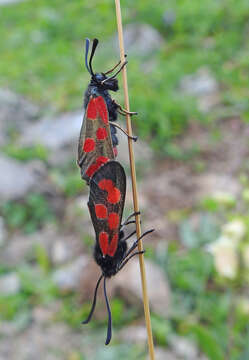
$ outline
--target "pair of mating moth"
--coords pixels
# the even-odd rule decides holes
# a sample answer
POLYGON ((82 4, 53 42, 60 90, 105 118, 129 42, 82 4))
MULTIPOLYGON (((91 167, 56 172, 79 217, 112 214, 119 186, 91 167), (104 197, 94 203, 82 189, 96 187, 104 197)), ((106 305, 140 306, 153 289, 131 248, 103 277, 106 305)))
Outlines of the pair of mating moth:
MULTIPOLYGON (((108 314, 108 324, 107 335, 105 345, 109 344, 112 334, 112 327, 111 312, 106 290, 106 279, 114 275, 123 268, 128 261, 134 256, 144 252, 134 251, 137 247, 139 240, 144 236, 154 230, 147 231, 128 249, 126 241, 137 232, 134 231, 125 237, 123 229, 127 225, 135 222, 133 218, 137 213, 131 214, 122 224, 122 218, 125 200, 126 190, 126 175, 124 169, 120 163, 116 161, 118 140, 117 135, 117 127, 129 136, 120 126, 115 123, 118 117, 118 113, 124 115, 128 113, 132 115, 137 113, 125 111, 116 101, 111 98, 109 91, 118 91, 118 80, 115 78, 127 63, 127 60, 121 65, 121 61, 110 70, 104 73, 94 73, 92 67, 92 62, 95 51, 98 44, 98 40, 94 38, 89 63, 88 58, 90 40, 86 38, 85 63, 86 67, 91 76, 91 80, 85 93, 84 102, 85 113, 81 129, 78 147, 78 158, 77 162, 81 172, 81 177, 86 181, 89 186, 90 190, 88 206, 96 237, 96 241, 94 249, 94 256, 96 263, 100 266, 102 273, 97 282, 96 286, 91 310, 87 318, 83 323, 85 324, 90 321, 95 308, 98 288, 102 279, 104 279, 104 293, 108 314), (113 70, 119 68, 113 75, 107 76, 115 71, 113 70)), ((136 141, 136 137, 131 138, 136 141)))

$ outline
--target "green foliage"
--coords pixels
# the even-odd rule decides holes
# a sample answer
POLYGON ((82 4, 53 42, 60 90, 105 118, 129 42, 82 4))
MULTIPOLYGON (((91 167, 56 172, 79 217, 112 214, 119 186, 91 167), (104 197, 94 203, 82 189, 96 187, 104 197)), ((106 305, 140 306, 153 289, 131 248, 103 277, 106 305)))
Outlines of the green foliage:
POLYGON ((76 329, 78 329, 82 327, 81 322, 88 316, 91 306, 86 305, 84 304, 81 308, 78 303, 77 305, 77 300, 74 295, 67 295, 69 296, 65 296, 62 306, 56 316, 57 320, 66 322, 67 323, 72 327, 76 329))
POLYGON ((37 263, 38 263, 40 267, 44 272, 44 273, 48 273, 48 272, 50 269, 50 260, 46 250, 42 245, 38 244, 35 247, 35 251, 37 263))
POLYGON ((199 345, 202 350, 208 357, 208 359, 213 360, 224 360, 225 358, 225 354, 222 350, 214 335, 203 326, 199 325, 194 325, 190 326, 189 331, 195 335, 199 343, 199 345))
POLYGON ((205 289, 208 279, 211 276, 213 269, 212 257, 202 251, 203 250, 194 249, 182 254, 171 254, 168 260, 168 272, 172 285, 179 288, 183 291, 197 295, 203 292, 205 289))
POLYGON ((19 202, 9 201, 5 203, 1 206, 1 212, 5 218, 7 225, 12 229, 23 229, 27 233, 31 233, 35 231, 47 222, 54 220, 54 216, 52 210, 49 205, 46 199, 40 194, 34 193, 30 193, 27 197, 24 202, 19 202))
POLYGON ((207 214, 201 214, 200 217, 198 227, 194 229, 189 220, 184 220, 180 225, 180 239, 183 245, 184 245, 188 248, 198 248, 213 241, 218 237, 219 233, 219 229, 216 223, 214 218, 207 214))
POLYGON ((82 191, 85 187, 85 183, 81 178, 79 170, 72 170, 71 168, 68 168, 60 170, 55 170, 51 173, 51 177, 53 181, 66 196, 71 197, 72 197, 78 194, 82 193, 82 191))
POLYGON ((0 320, 11 320, 15 317, 17 313, 26 312, 27 310, 27 306, 26 297, 19 293, 19 294, 12 295, 6 296, 0 296, 0 320))
MULTIPOLYGON (((139 111, 139 120, 135 122, 141 136, 151 140, 152 145, 161 152, 178 157, 184 155, 172 140, 184 131, 190 119, 204 119, 197 109, 195 100, 179 91, 180 82, 184 75, 192 74, 202 67, 208 67, 222 85, 221 98, 223 105, 223 112, 234 110, 248 121, 249 105, 247 100, 248 78, 248 65, 247 22, 249 11, 247 0, 238 0, 201 2, 197 0, 176 2, 172 0, 165 2, 157 0, 152 3, 146 0, 141 3, 128 0, 123 7, 124 23, 149 23, 159 31, 164 41, 159 49, 143 58, 138 53, 137 57, 131 55, 129 62, 129 85, 132 109, 139 111), (165 22, 165 18, 170 17, 172 21, 165 22)), ((90 76, 84 68, 82 54, 84 50, 83 40, 86 36, 91 38, 96 37, 101 40, 102 45, 95 60, 96 68, 106 69, 111 65, 116 54, 111 51, 103 52, 103 44, 116 30, 116 25, 113 2, 96 0, 90 4, 87 0, 69 2, 65 0, 57 1, 37 0, 35 8, 28 2, 24 2, 11 7, 2 7, 0 17, 1 49, 0 72, 0 83, 4 86, 8 86, 42 104, 52 104, 59 110, 66 110, 78 108, 82 102, 82 94, 90 76)), ((212 118, 216 116, 213 111, 212 118)))
POLYGON ((170 322, 165 320, 158 316, 154 315, 153 314, 151 319, 152 323, 152 328, 153 334, 155 338, 157 343, 161 346, 165 346, 167 344, 167 340, 168 336, 172 331, 171 327, 170 322))
POLYGON ((38 268, 33 268, 30 266, 25 266, 19 269, 19 275, 21 279, 22 289, 22 295, 25 296, 30 306, 34 306, 38 304, 42 304, 46 305, 56 298, 57 294, 57 290, 50 276, 46 274, 38 268))
POLYGON ((2 151, 7 155, 16 159, 20 161, 29 161, 33 159, 39 159, 45 161, 47 160, 48 156, 48 150, 43 146, 38 144, 32 147, 23 147, 17 146, 13 144, 10 144, 2 148, 2 151))

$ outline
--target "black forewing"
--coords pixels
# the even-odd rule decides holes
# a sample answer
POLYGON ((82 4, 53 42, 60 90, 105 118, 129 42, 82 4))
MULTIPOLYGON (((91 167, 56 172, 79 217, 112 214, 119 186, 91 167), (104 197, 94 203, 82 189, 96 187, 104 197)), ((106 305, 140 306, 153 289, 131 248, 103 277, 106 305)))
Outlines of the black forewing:
POLYGON ((125 200, 126 190, 126 177, 125 172, 121 164, 115 161, 110 161, 104 165, 95 173, 90 182, 90 190, 88 206, 91 217, 92 222, 95 230, 97 242, 101 231, 105 231, 109 234, 111 238, 116 231, 110 230, 107 219, 102 220, 96 217, 95 210, 95 204, 101 204, 106 206, 108 214, 115 212, 119 215, 119 220, 118 233, 119 233, 123 212, 125 200), (99 188, 98 183, 104 179, 111 179, 115 187, 119 189, 121 194, 120 201, 116 204, 112 204, 107 201, 107 192, 99 188))

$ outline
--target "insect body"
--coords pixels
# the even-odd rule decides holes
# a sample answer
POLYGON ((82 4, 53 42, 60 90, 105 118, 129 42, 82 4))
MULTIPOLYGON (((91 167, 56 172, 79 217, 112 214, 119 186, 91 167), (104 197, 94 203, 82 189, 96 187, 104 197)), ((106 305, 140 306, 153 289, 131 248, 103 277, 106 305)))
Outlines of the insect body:
POLYGON ((123 167, 116 161, 109 161, 100 168, 92 177, 90 183, 90 192, 88 205, 91 218, 96 234, 96 242, 94 250, 94 257, 97 264, 101 267, 102 273, 98 281, 96 286, 92 308, 88 317, 83 323, 89 323, 95 308, 97 292, 100 282, 104 277, 104 293, 109 317, 108 320, 108 328, 107 332, 106 345, 111 341, 111 313, 106 291, 106 278, 109 278, 121 270, 126 263, 134 256, 140 253, 139 251, 133 252, 136 248, 140 239, 153 230, 147 231, 137 240, 133 244, 128 250, 126 240, 134 235, 135 231, 130 234, 126 237, 124 236, 123 227, 128 224, 135 221, 129 221, 135 213, 128 217, 125 222, 121 224, 126 192, 126 176, 123 167))
MULTIPOLYGON (((87 69, 91 75, 91 80, 85 93, 84 101, 85 113, 81 130, 78 148, 78 164, 81 168, 81 176, 88 182, 98 168, 104 163, 116 157, 118 141, 116 134, 116 127, 120 128, 128 136, 126 132, 116 124, 109 123, 117 120, 117 116, 118 112, 123 115, 127 113, 132 114, 137 114, 132 112, 128 112, 112 99, 109 93, 109 90, 117 92, 118 88, 118 83, 116 76, 128 62, 124 62, 116 73, 108 78, 107 74, 115 70, 121 64, 119 63, 106 73, 94 73, 92 67, 92 60, 99 40, 94 39, 90 58, 88 65, 88 54, 90 41, 86 38, 86 43, 85 64, 87 69)), ((138 138, 132 137, 133 141, 138 138)))

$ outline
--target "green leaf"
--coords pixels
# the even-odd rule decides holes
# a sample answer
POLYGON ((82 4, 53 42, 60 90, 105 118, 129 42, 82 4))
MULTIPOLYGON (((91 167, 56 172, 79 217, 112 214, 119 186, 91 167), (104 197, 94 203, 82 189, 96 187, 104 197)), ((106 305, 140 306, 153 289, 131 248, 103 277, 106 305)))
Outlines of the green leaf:
POLYGON ((188 328, 189 332, 195 335, 198 341, 199 345, 201 349, 208 357, 208 359, 213 360, 223 360, 226 358, 223 350, 217 342, 214 336, 208 329, 201 325, 197 324, 196 325, 192 325, 188 328))

